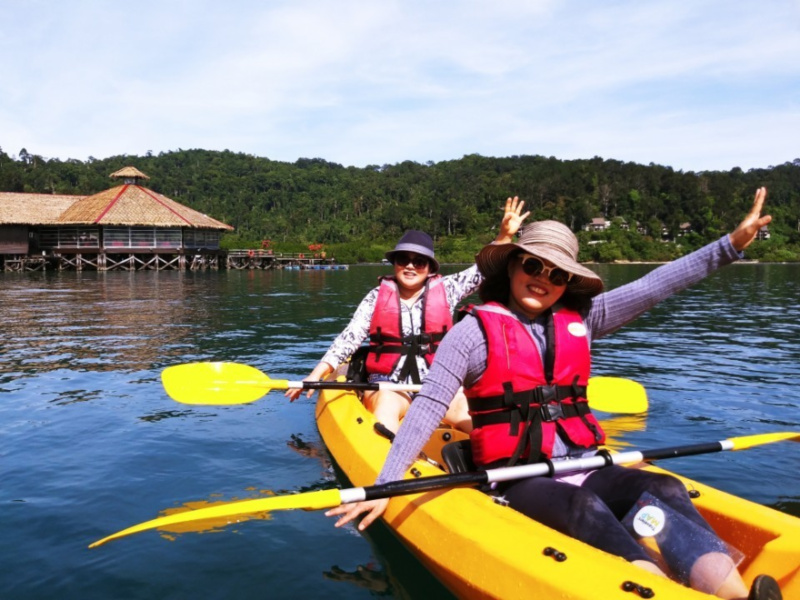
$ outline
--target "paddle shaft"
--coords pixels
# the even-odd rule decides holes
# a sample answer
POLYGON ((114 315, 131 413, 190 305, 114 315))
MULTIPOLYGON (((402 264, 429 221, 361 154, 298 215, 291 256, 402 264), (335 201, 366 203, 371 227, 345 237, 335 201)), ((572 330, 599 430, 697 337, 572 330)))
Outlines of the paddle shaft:
POLYGON ((361 383, 329 381, 286 381, 286 389, 321 390, 319 389, 340 390, 361 390, 370 391, 374 390, 387 391, 417 392, 421 389, 421 385, 415 384, 396 383, 386 381, 371 383, 365 382, 361 383))
POLYGON ((720 441, 614 454, 602 452, 594 456, 574 459, 550 461, 479 471, 429 477, 419 479, 396 481, 378 485, 340 490, 342 504, 424 492, 445 488, 495 483, 526 478, 557 475, 600 468, 611 465, 633 464, 655 460, 697 455, 735 449, 735 444, 729 440, 720 441))

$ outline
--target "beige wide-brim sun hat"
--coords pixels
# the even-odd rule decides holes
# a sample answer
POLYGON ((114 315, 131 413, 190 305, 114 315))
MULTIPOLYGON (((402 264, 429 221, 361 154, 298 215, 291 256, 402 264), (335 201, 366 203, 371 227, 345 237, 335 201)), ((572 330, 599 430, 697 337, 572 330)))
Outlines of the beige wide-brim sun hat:
POLYGON ((566 287, 570 293, 592 297, 602 292, 604 287, 602 279, 594 272, 578 262, 579 243, 573 232, 565 225, 556 221, 546 220, 531 223, 523 229, 517 242, 504 244, 491 244, 484 247, 476 256, 476 262, 480 271, 485 278, 490 278, 507 269, 508 260, 515 251, 520 250, 546 260, 574 275, 566 287))

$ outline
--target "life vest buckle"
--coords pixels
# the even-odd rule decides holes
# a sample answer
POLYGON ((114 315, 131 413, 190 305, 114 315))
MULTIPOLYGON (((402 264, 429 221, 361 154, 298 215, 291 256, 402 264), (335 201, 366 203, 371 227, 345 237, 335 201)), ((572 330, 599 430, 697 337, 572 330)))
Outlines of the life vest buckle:
POLYGON ((560 403, 548 403, 540 406, 539 410, 543 421, 548 422, 557 421, 565 418, 563 407, 560 403))
POLYGON ((542 385, 534 389, 534 399, 537 404, 541 404, 543 405, 558 400, 557 387, 556 385, 542 385))

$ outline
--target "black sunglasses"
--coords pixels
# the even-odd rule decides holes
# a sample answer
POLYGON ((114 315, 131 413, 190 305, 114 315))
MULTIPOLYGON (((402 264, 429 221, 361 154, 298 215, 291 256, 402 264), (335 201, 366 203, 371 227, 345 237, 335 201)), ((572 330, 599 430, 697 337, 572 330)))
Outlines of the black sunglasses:
POLYGON ((547 276, 550 282, 555 285, 560 286, 566 285, 571 279, 573 274, 566 271, 558 267, 552 266, 546 266, 542 260, 537 257, 530 255, 520 255, 521 263, 522 268, 526 275, 533 276, 537 276, 543 273, 547 276))
POLYGON ((411 263, 415 269, 420 270, 429 265, 429 260, 421 255, 416 255, 412 257, 410 254, 403 252, 398 252, 393 255, 393 264, 400 267, 404 267, 411 263))

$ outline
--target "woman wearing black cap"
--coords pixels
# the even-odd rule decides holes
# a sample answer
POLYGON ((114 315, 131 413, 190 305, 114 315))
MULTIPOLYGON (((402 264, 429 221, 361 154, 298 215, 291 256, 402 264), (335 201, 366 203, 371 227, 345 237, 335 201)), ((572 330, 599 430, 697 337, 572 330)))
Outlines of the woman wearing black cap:
MULTIPOLYGON (((351 357, 367 338, 371 342, 365 364, 370 382, 391 381, 399 383, 421 383, 428 371, 440 341, 452 326, 452 313, 460 301, 474 292, 483 279, 476 265, 454 275, 440 276, 431 236, 423 232, 412 230, 405 233, 393 250, 386 253, 385 257, 393 266, 393 275, 381 278, 381 283, 363 299, 347 327, 334 341, 322 359, 305 380, 316 381, 326 376, 351 357)), ((411 402, 410 393, 384 390, 364 393, 364 403, 389 430, 396 431, 411 402)), ((522 213, 524 203, 515 197, 507 199, 496 244, 509 243, 529 213, 522 213)), ((444 419, 467 432, 471 424, 463 395, 458 395, 444 419)), ((300 396, 301 390, 288 390, 285 395, 293 400, 300 396)))
MULTIPOLYGON (((400 480, 440 421, 454 391, 463 385, 473 417, 472 452, 479 469, 551 458, 566 458, 594 454, 605 438, 584 397, 590 370, 590 343, 640 316, 660 301, 696 283, 721 266, 734 262, 771 218, 761 213, 767 190, 759 188, 750 213, 732 233, 625 286, 603 293, 603 280, 577 262, 578 241, 568 227, 554 221, 534 222, 523 230, 517 243, 489 244, 477 255, 477 265, 485 279, 479 290, 483 305, 471 309, 442 342, 431 370, 402 423, 376 484, 400 480)), ((671 572, 693 588, 728 599, 777 600, 782 596, 774 578, 759 575, 749 593, 727 548, 693 506, 682 483, 674 477, 612 465, 592 472, 510 481, 496 490, 513 508, 553 528, 656 573, 664 574, 620 521, 646 492, 659 500, 680 524, 658 545, 671 572)), ((367 512, 358 529, 364 529, 384 512, 389 499, 342 505, 327 512, 329 516, 341 515, 336 525, 340 526, 367 512)))

